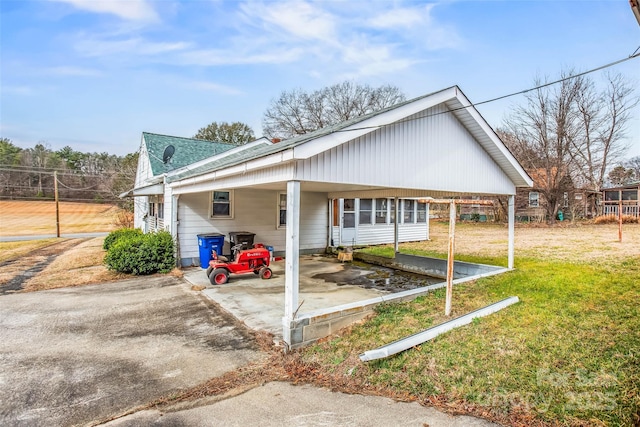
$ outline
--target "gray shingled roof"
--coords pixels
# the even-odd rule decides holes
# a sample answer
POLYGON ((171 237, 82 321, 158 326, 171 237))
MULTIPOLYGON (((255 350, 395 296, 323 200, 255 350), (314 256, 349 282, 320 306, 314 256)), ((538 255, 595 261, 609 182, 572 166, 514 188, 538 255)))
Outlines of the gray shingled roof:
POLYGON ((199 161, 234 148, 238 146, 232 144, 188 138, 177 137, 143 132, 143 139, 149 155, 153 176, 157 176, 199 161), (167 163, 163 163, 163 155, 165 150, 170 144, 175 148, 175 152, 171 158, 167 163))
POLYGON ((334 133, 353 125, 386 112, 411 103, 449 89, 449 88, 428 94, 361 116, 296 137, 268 146, 264 146, 256 147, 256 149, 243 151, 227 157, 222 158, 219 162, 214 162, 203 167, 197 168, 175 175, 166 177, 168 182, 172 182, 198 175, 223 169, 250 160, 270 155, 279 152, 284 151, 314 139, 334 133))

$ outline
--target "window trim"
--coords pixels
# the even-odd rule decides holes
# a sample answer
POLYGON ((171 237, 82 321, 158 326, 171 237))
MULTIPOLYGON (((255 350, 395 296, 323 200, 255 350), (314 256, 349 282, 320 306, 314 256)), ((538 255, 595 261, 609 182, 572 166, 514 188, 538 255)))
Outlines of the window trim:
POLYGON ((214 190, 210 192, 209 201, 209 219, 216 220, 225 220, 234 219, 234 190, 214 190), (218 215, 214 215, 214 211, 213 207, 214 203, 214 196, 215 192, 225 192, 229 193, 229 215, 224 216, 218 215))
POLYGON ((403 199, 402 206, 402 224, 416 224, 416 204, 417 206, 416 200, 412 199, 403 199), (411 217, 409 222, 406 220, 407 214, 411 217), (411 208, 407 210, 407 204, 411 204, 411 208))
POLYGON ((371 226, 374 224, 375 214, 375 199, 373 198, 366 198, 362 199, 358 199, 358 225, 371 226), (371 205, 370 209, 363 211, 369 213, 369 221, 367 222, 360 222, 362 213, 362 209, 361 202, 363 200, 371 200, 371 205))
POLYGON ((282 191, 277 193, 276 204, 276 229, 286 229, 286 225, 287 197, 287 193, 286 191, 282 192, 282 191), (284 201, 285 205, 284 206, 285 218, 285 222, 283 225, 280 221, 282 208, 281 204, 281 197, 284 196, 284 201))
POLYGON ((382 197, 384 198, 379 198, 373 199, 374 201, 374 221, 373 225, 384 224, 389 224, 390 215, 389 210, 390 203, 389 202, 390 198, 386 198, 382 197), (378 212, 383 212, 383 210, 379 209, 377 204, 378 200, 385 201, 386 201, 386 203, 384 211, 385 213, 384 222, 378 222, 377 220, 378 216, 378 212))

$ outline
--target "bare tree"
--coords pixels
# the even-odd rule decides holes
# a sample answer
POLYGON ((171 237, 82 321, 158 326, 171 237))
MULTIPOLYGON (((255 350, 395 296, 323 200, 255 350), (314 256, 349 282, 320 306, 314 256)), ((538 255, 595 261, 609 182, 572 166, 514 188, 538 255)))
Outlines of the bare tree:
POLYGON ((615 75, 605 74, 607 85, 605 89, 599 92, 592 80, 584 79, 582 90, 577 94, 576 103, 579 115, 580 132, 577 138, 571 140, 572 169, 575 173, 575 177, 586 184, 593 191, 599 193, 603 186, 610 166, 620 159, 628 147, 625 143, 625 135, 626 127, 631 117, 631 111, 638 103, 638 98, 633 96, 634 89, 625 80, 620 74, 615 75))
POLYGON ((279 97, 273 100, 263 117, 263 131, 265 135, 271 138, 285 139, 301 135, 360 116, 389 107, 405 100, 404 96, 397 87, 386 85, 377 88, 373 88, 367 85, 360 85, 349 81, 345 81, 310 93, 297 89, 282 92, 279 97))
POLYGON ((243 145, 254 140, 255 138, 253 130, 246 124, 239 122, 230 123, 224 122, 213 122, 205 127, 200 129, 194 137, 196 139, 201 139, 216 142, 222 142, 237 145, 243 145))
MULTIPOLYGON (((564 79, 572 74, 567 72, 562 74, 563 80, 559 84, 538 89, 526 95, 526 105, 517 107, 505 121, 507 131, 512 137, 506 142, 515 155, 522 163, 534 180, 536 189, 544 199, 548 222, 554 222, 571 174, 570 167, 572 157, 571 146, 580 133, 580 123, 575 101, 585 85, 583 78, 564 79)), ((537 78, 535 83, 538 88, 544 83, 537 78)))
POLYGON ((633 170, 633 177, 634 181, 640 181, 640 156, 635 156, 629 160, 625 162, 624 163, 624 167, 625 166, 629 169, 633 170))

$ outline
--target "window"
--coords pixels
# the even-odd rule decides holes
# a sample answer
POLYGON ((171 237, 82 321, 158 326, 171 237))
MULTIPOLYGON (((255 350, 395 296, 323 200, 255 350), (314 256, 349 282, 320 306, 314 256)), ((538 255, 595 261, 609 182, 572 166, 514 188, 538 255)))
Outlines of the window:
POLYGON ((278 227, 285 227, 286 225, 287 207, 287 197, 286 193, 279 193, 278 204, 278 227))
POLYGON ((415 201, 413 200, 404 200, 404 223, 414 223, 414 213, 415 201))
POLYGON ((423 223, 427 222, 427 217, 426 219, 427 211, 427 204, 422 202, 418 202, 417 205, 417 222, 419 223, 423 223))
POLYGON ((529 192, 529 207, 539 207, 539 193, 537 192, 529 192))
POLYGON ((355 228, 355 199, 343 199, 343 227, 348 228, 355 228))
POLYGON ((164 204, 163 202, 159 202, 157 205, 157 217, 160 219, 164 219, 164 204))
POLYGON ((232 191, 212 191, 211 217, 216 219, 225 218, 232 218, 233 213, 232 204, 232 191))
POLYGON ((375 216, 376 214, 375 221, 376 224, 386 224, 388 215, 388 199, 376 199, 375 202, 376 209, 375 216))
POLYGON ((156 215, 156 206, 154 202, 150 202, 149 204, 148 211, 148 216, 151 217, 155 217, 156 215))
POLYGON ((566 208, 568 207, 569 203, 569 197, 568 192, 564 192, 563 195, 563 207, 566 208))
POLYGON ((372 221, 372 209, 373 203, 372 205, 373 199, 360 199, 359 220, 359 224, 366 225, 370 225, 372 221))

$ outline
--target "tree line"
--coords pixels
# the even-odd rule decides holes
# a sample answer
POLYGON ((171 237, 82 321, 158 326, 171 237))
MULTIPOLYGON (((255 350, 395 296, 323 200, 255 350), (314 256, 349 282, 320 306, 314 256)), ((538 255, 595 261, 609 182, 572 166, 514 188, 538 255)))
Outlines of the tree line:
POLYGON ((38 143, 32 148, 23 148, 16 146, 9 138, 0 138, 0 198, 18 200, 53 200, 57 180, 58 195, 60 200, 67 201, 97 202, 114 203, 126 208, 131 202, 125 199, 119 199, 119 194, 132 188, 136 174, 138 154, 134 153, 123 156, 118 156, 106 153, 85 153, 74 150, 68 146, 56 151, 50 149, 46 143, 38 143))

